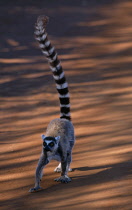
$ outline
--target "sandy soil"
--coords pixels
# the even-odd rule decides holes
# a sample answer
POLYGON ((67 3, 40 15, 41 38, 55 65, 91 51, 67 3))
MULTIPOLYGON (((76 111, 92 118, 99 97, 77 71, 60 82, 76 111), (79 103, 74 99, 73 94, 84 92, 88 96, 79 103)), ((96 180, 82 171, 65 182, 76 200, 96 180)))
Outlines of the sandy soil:
POLYGON ((49 209, 91 209, 107 209, 132 210, 132 204, 132 98, 132 27, 131 23, 132 13, 132 2, 127 0, 123 1, 102 0, 98 1, 92 0, 75 0, 39 1, 5 0, 0 3, 0 29, 1 41, 0 54, 1 70, 0 91, 1 121, 0 134, 1 132, 0 149, 0 200, 1 210, 34 209, 34 210, 49 209), (74 170, 69 174, 73 181, 68 184, 61 184, 53 181, 59 175, 53 172, 58 162, 52 162, 46 167, 44 176, 41 185, 45 190, 32 194, 27 192, 34 184, 34 175, 41 149, 41 139, 40 135, 45 132, 46 127, 49 121, 59 116, 59 106, 58 97, 52 76, 46 61, 40 51, 34 38, 34 24, 38 15, 45 14, 50 17, 50 23, 47 30, 53 45, 55 45, 58 52, 69 83, 71 98, 72 117, 76 133, 76 145, 73 152, 73 160, 72 167, 74 170))

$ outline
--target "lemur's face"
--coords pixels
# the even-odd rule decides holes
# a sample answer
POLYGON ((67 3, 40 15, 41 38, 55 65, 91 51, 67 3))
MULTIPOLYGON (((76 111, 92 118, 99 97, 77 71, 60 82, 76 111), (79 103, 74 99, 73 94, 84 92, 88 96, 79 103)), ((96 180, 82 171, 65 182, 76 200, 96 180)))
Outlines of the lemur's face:
POLYGON ((52 152, 57 150, 60 137, 59 136, 57 137, 48 137, 50 136, 47 137, 43 135, 42 134, 43 143, 43 147, 44 151, 48 152, 52 152))
POLYGON ((47 140, 49 141, 45 140, 43 143, 43 146, 44 150, 48 152, 48 151, 52 152, 55 148, 56 144, 55 146, 56 143, 53 141, 47 140))

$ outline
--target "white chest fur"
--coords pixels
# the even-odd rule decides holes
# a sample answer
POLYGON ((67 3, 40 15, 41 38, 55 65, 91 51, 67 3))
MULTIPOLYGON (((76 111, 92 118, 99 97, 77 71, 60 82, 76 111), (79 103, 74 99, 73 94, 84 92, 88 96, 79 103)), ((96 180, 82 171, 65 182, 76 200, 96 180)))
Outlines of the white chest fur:
POLYGON ((47 154, 49 156, 47 157, 49 162, 51 161, 49 160, 55 160, 60 162, 61 160, 61 158, 59 154, 51 154, 49 153, 51 152, 47 152, 50 154, 47 154))

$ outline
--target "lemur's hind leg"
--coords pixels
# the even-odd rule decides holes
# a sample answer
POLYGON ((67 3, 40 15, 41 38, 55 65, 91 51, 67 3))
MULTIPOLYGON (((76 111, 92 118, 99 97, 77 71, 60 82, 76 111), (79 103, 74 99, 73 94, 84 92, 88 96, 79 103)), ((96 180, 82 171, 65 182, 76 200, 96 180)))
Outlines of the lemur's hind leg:
MULTIPOLYGON (((70 169, 70 165, 72 160, 72 153, 71 151, 67 158, 67 170, 68 172, 72 172, 73 171, 71 167, 70 169)), ((61 173, 62 172, 61 161, 58 166, 54 169, 54 172, 61 173)))
POLYGON ((54 172, 60 173, 62 171, 61 167, 61 163, 59 163, 59 164, 54 170, 54 172))
MULTIPOLYGON (((61 173, 62 172, 61 163, 59 163, 59 164, 54 170, 54 172, 61 173)), ((70 163, 66 166, 68 167, 68 171, 71 172, 73 171, 71 167, 70 169, 70 163)))
POLYGON ((39 160, 38 165, 36 169, 35 184, 34 188, 32 188, 28 191, 30 192, 34 192, 38 191, 42 189, 40 186, 40 182, 42 177, 42 173, 43 169, 49 162, 46 156, 42 153, 39 160))

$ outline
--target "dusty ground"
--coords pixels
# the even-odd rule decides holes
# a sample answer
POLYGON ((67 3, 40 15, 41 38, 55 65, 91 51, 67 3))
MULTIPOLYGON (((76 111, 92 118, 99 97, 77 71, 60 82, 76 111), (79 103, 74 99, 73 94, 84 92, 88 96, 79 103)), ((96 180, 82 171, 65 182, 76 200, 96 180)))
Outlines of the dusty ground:
POLYGON ((102 0, 98 1, 92 0, 74 0, 40 1, 4 0, 0 2, 0 34, 1 38, 0 57, 1 66, 0 95, 1 116, 0 167, 0 194, 0 205, 2 210, 27 209, 42 210, 41 209, 98 209, 102 210, 107 209, 132 210, 132 204, 132 116, 132 17, 132 2, 127 0, 122 1, 102 0), (52 42, 56 47, 68 80, 71 95, 72 117, 76 133, 76 145, 74 149, 72 167, 74 170, 70 175, 72 182, 68 184, 63 184, 55 183, 54 179, 57 175, 53 171, 57 163, 52 161, 47 167, 42 182, 43 191, 33 194, 27 192, 34 184, 34 174, 41 149, 41 140, 40 135, 45 132, 46 127, 50 120, 59 116, 59 107, 57 94, 52 76, 46 61, 38 48, 33 36, 35 19, 41 14, 47 14, 50 18, 50 23, 48 27, 49 36, 52 42))

